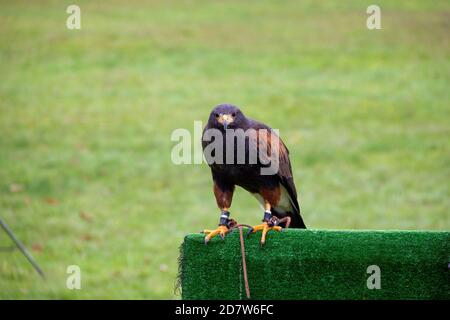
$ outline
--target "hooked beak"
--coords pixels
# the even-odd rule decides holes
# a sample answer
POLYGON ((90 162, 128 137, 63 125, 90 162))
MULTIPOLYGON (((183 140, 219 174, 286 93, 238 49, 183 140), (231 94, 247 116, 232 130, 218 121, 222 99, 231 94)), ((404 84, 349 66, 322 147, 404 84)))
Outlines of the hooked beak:
POLYGON ((234 120, 232 116, 227 114, 221 114, 219 117, 218 122, 223 125, 223 126, 225 130, 228 128, 229 124, 233 122, 234 120))

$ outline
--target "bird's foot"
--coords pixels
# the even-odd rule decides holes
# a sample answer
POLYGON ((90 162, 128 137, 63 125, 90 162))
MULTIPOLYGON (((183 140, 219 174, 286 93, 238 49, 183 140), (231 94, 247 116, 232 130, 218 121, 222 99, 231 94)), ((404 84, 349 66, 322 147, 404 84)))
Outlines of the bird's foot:
POLYGON ((220 225, 219 227, 214 230, 203 230, 202 233, 206 234, 205 238, 204 240, 206 245, 213 237, 214 237, 219 234, 223 241, 225 237, 228 232, 230 232, 230 230, 227 226, 223 225, 220 225))
POLYGON ((237 224, 236 220, 227 217, 223 217, 223 219, 219 225, 215 230, 203 230, 202 233, 206 234, 205 239, 205 244, 207 244, 211 239, 217 235, 221 235, 220 236, 224 241, 225 236, 231 231, 235 228, 236 228, 238 224, 237 224))
POLYGON ((260 243, 262 247, 264 245, 266 241, 266 237, 267 233, 271 230, 278 231, 282 231, 282 227, 278 226, 274 222, 270 221, 266 221, 261 224, 253 227, 249 229, 248 234, 255 233, 261 230, 262 232, 261 240, 260 243))

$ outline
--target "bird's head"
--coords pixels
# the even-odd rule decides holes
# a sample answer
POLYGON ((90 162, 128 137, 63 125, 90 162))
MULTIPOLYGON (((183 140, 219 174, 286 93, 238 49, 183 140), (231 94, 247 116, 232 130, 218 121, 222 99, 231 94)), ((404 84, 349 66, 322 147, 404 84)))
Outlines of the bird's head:
POLYGON ((247 120, 243 113, 242 113, 240 109, 233 105, 229 104, 220 104, 213 109, 210 115, 209 120, 210 124, 215 128, 222 129, 233 129, 242 128, 245 124, 247 120))

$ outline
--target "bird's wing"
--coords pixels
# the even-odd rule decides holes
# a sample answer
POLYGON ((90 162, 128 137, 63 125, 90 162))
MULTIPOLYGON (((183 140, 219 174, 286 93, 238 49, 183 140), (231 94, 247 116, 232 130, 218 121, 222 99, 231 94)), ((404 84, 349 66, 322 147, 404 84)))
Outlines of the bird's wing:
MULTIPOLYGON (((269 127, 259 122, 253 121, 252 128, 258 131, 262 129, 266 129, 268 134, 258 134, 258 147, 263 146, 267 151, 267 155, 258 153, 259 157, 263 157, 263 163, 267 163, 273 149, 278 146, 278 162, 279 160, 277 175, 281 184, 287 191, 292 208, 292 219, 293 227, 306 228, 300 214, 300 208, 297 197, 297 193, 293 178, 292 169, 289 157, 289 151, 288 149, 280 137, 269 127)), ((276 149, 273 151, 276 152, 276 149)))

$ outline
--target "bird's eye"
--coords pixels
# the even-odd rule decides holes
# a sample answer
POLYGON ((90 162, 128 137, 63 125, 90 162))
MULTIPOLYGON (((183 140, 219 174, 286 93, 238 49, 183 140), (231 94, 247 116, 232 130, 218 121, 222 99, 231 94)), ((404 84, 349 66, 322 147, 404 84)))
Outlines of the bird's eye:
POLYGON ((217 113, 215 113, 215 117, 218 118, 219 116, 219 114, 217 113))
POLYGON ((237 114, 233 112, 232 115, 232 117, 235 117, 236 115, 237 114))

